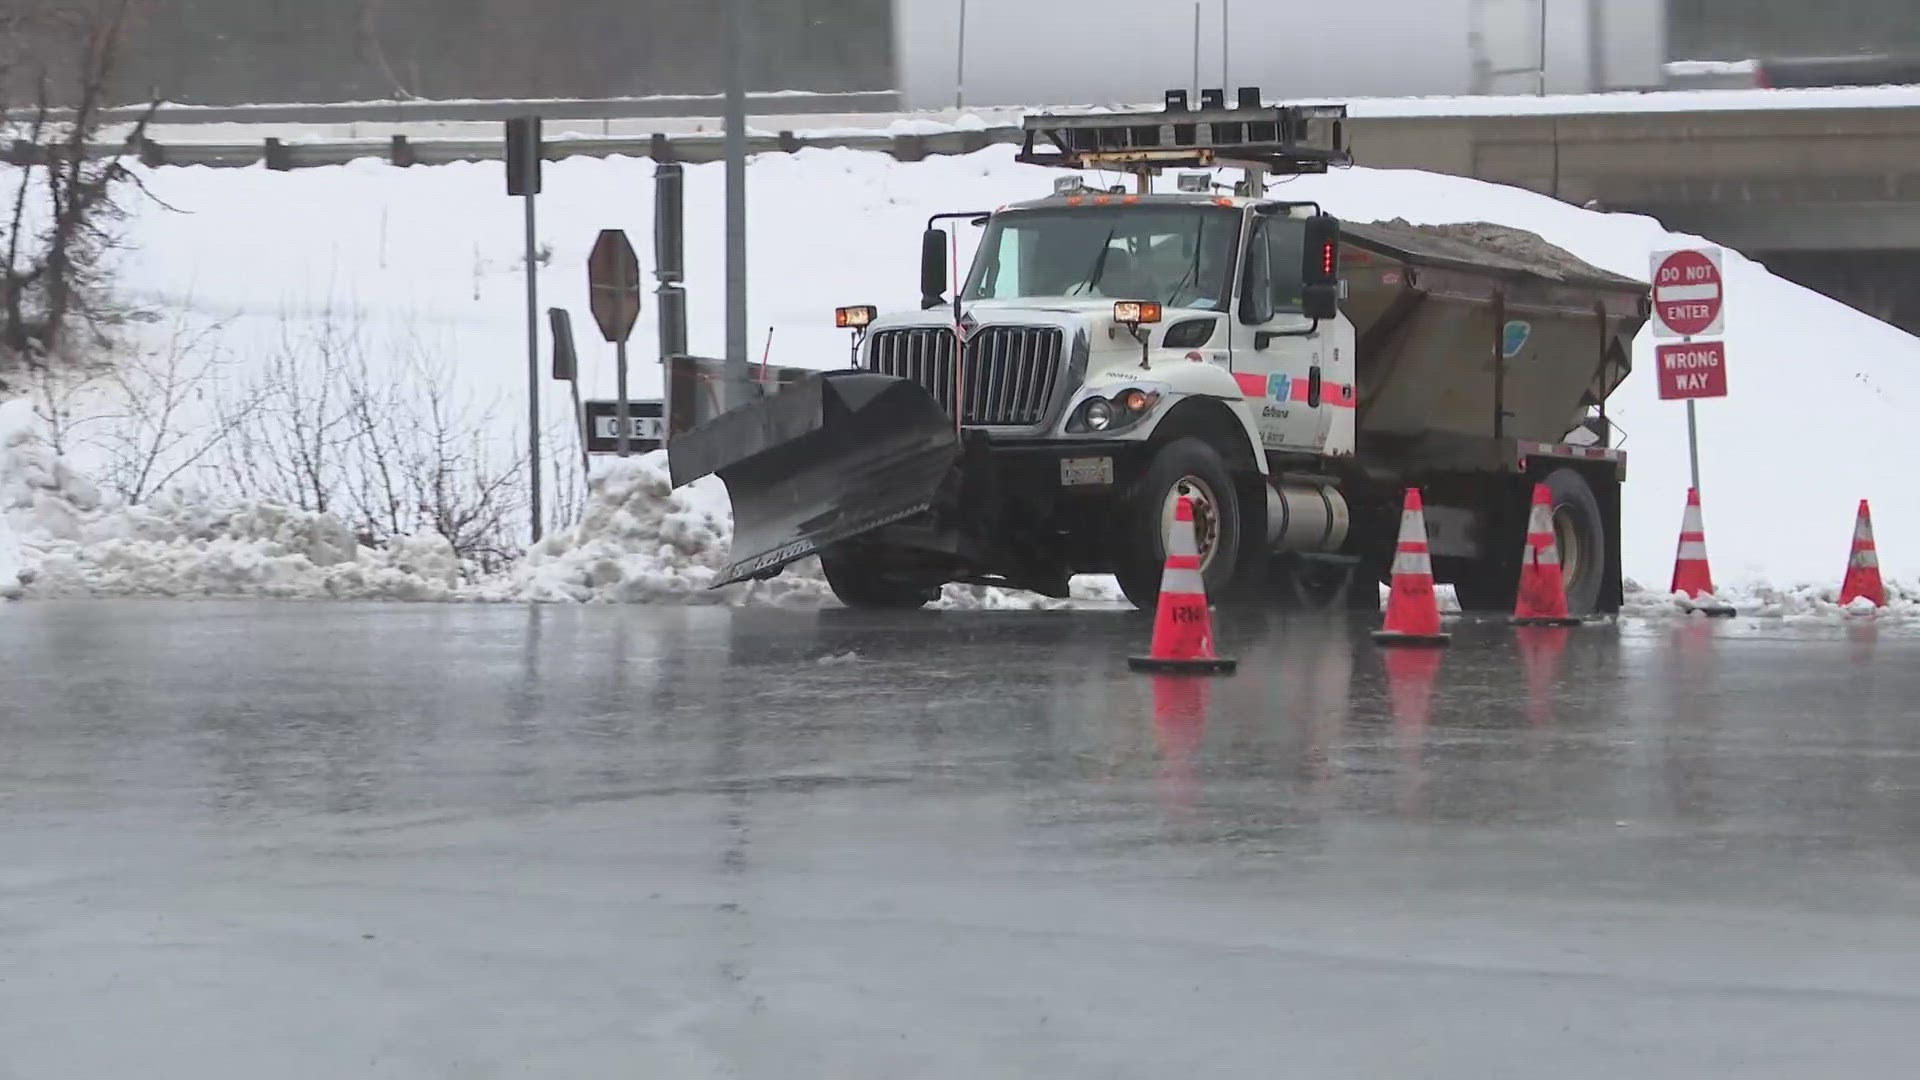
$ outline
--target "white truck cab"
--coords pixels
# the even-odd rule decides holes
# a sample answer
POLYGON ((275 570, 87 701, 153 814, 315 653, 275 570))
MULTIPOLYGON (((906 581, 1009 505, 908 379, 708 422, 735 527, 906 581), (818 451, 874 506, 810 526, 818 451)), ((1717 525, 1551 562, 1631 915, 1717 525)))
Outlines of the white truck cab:
POLYGON ((1070 190, 973 218, 985 229, 955 304, 929 270, 922 311, 880 318, 861 349, 864 367, 916 378, 924 369, 902 344, 913 331, 988 335, 987 347, 967 352, 983 397, 963 413, 969 425, 1033 437, 1147 440, 1181 401, 1197 396, 1220 401, 1238 417, 1257 467, 1266 472, 1269 456, 1350 456, 1354 451, 1354 331, 1326 294, 1315 317, 1307 312, 1310 269, 1330 283, 1335 274, 1333 227, 1315 205, 1192 193, 1135 195, 1070 190), (1035 410, 1003 410, 991 368, 1018 348, 1020 328, 1058 328, 1064 342, 1084 343, 1084 359, 1068 355, 1071 394, 1042 420, 1035 410))

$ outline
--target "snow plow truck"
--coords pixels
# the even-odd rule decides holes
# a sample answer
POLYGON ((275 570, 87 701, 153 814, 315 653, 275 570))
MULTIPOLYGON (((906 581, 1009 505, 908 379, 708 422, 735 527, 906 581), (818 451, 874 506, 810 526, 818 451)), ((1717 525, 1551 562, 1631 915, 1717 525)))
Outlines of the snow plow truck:
POLYGON ((1114 574, 1131 603, 1150 610, 1158 596, 1166 534, 1180 496, 1191 500, 1209 596, 1372 606, 1392 563, 1405 488, 1422 488, 1436 579, 1453 584, 1464 609, 1512 608, 1533 484, 1547 484, 1571 607, 1579 614, 1617 611, 1622 599, 1619 524, 1626 456, 1612 447, 1605 401, 1631 371, 1632 342, 1650 314, 1648 285, 1591 267, 1529 233, 1488 225, 1430 227, 1338 221, 1315 204, 1268 197, 1269 180, 1348 166, 1343 106, 1265 106, 1251 89, 1229 105, 1220 91, 1170 92, 1164 113, 1028 116, 1019 161, 1071 171, 1048 196, 997 210, 936 215, 921 240, 921 310, 883 315, 870 307, 841 308, 835 318, 857 335, 853 369, 820 373, 675 436, 668 450, 675 485, 718 473, 732 496, 736 532, 724 583, 768 576, 816 554, 837 597, 852 607, 911 608, 932 600, 945 582, 984 583, 1064 597, 1073 574, 1114 574), (950 283, 958 230, 981 229, 970 270, 950 283), (1154 176, 1183 168, 1176 191, 1153 194, 1154 176), (1085 176, 1132 176, 1131 184, 1090 189, 1085 176))

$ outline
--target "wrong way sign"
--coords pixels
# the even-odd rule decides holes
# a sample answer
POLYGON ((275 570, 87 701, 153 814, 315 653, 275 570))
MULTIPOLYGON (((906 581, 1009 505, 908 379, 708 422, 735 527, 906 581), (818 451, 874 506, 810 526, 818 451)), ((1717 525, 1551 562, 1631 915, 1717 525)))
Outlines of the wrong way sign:
POLYGON ((1660 399, 1667 400, 1721 397, 1727 396, 1726 354, 1723 342, 1692 342, 1657 346, 1656 353, 1660 399))
POLYGON ((1718 247, 1655 252, 1651 259, 1655 337, 1684 338, 1721 334, 1724 329, 1724 295, 1721 251, 1718 247))

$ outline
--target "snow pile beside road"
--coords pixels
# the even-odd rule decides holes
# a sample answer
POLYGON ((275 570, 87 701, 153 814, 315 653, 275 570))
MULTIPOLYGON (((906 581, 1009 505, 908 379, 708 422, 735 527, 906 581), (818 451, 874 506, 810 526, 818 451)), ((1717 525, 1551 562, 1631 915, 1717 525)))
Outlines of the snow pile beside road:
POLYGON ((32 490, 10 465, 15 458, 16 448, 26 446, 32 437, 32 414, 26 402, 0 402, 0 598, 17 600, 23 593, 21 548, 13 523, 13 508, 17 501, 31 507, 32 490))
POLYGON ((338 518, 269 503, 227 502, 194 495, 173 495, 138 507, 113 509, 88 522, 80 538, 36 537, 26 541, 32 569, 31 593, 36 596, 239 597, 432 601, 458 598, 464 570, 446 538, 435 535, 401 537, 378 549, 361 546, 338 518))
MULTIPOLYGON (((712 588, 730 560, 732 522, 724 484, 710 476, 677 491, 671 485, 664 453, 655 452, 626 462, 607 462, 593 477, 591 496, 580 524, 533 547, 524 560, 500 578, 479 585, 469 594, 481 600, 551 603, 678 603, 815 607, 835 603, 817 559, 804 559, 773 579, 712 588)), ((1105 604, 1121 600, 1116 582, 1106 576, 1075 579, 1071 603, 992 587, 949 585, 932 607, 947 609, 1019 610, 1062 607, 1072 603, 1105 604)))
POLYGON ((448 541, 437 535, 401 538, 379 550, 361 546, 348 526, 337 517, 269 503, 228 500, 189 492, 170 492, 138 506, 114 505, 52 450, 27 401, 0 404, 0 594, 23 591, 35 597, 114 596, 159 597, 193 596, 346 599, 444 600, 457 596, 465 572, 448 541))
MULTIPOLYGON (((190 491, 170 491, 137 506, 116 505, 54 452, 26 401, 0 404, 0 596, 71 597, 236 597, 569 603, 701 603, 817 607, 835 603, 816 560, 806 560, 771 581, 710 588, 730 557, 731 517, 724 486, 712 477, 676 492, 668 479, 663 453, 599 469, 581 524, 540 543, 506 573, 483 579, 438 534, 399 538, 379 548, 365 547, 341 518, 267 502, 224 499, 190 491)), ((1069 603, 1002 589, 953 585, 932 605, 939 608, 1007 610, 1062 607, 1069 603)), ((1120 602, 1111 578, 1082 578, 1074 583, 1075 602, 1106 604, 1120 602)))
POLYGON ((664 454, 655 452, 627 462, 610 462, 593 477, 591 496, 580 524, 533 547, 524 560, 501 578, 478 587, 475 595, 484 600, 595 603, 693 603, 819 605, 831 596, 815 560, 807 560, 774 580, 711 588, 727 564, 732 521, 721 482, 709 477, 676 492, 670 484, 664 454))
MULTIPOLYGON (((1887 621, 1920 620, 1920 589, 1908 583, 1887 582, 1887 607, 1878 610, 1869 602, 1860 599, 1845 607, 1838 603, 1838 582, 1829 586, 1804 585, 1782 588, 1758 582, 1721 588, 1717 598, 1735 607, 1738 616, 1788 621, 1821 622, 1863 617, 1887 621)), ((1621 612, 1623 616, 1646 618, 1692 617, 1693 613, 1686 597, 1629 585, 1621 612)))

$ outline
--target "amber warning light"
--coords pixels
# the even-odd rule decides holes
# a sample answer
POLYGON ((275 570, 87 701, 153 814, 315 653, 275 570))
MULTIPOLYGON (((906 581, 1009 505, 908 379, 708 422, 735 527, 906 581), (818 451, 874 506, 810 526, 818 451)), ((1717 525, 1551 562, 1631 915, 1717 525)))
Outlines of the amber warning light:
POLYGON ((1159 323, 1162 317, 1162 306, 1159 302, 1121 301, 1114 304, 1114 320, 1124 325, 1133 326, 1159 323))
POLYGON ((835 316, 837 328, 863 329, 869 326, 877 316, 876 307, 869 305, 837 308, 835 316))

